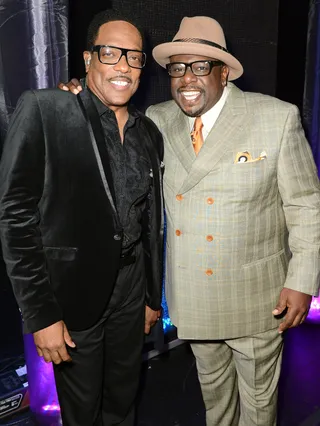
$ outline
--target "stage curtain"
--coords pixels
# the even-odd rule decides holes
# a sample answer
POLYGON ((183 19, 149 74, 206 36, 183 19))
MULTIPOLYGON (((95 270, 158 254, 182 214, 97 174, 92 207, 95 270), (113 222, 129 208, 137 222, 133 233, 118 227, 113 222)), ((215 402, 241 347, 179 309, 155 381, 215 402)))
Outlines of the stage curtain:
POLYGON ((312 149, 319 173, 320 173, 320 0, 311 0, 309 12, 309 22, 307 42, 307 52, 305 76, 304 101, 303 104, 303 119, 306 132, 312 149))
POLYGON ((0 0, 0 148, 2 145, 10 116, 14 109, 17 101, 22 92, 28 89, 46 88, 56 86, 60 79, 67 80, 68 58, 68 0, 0 0))

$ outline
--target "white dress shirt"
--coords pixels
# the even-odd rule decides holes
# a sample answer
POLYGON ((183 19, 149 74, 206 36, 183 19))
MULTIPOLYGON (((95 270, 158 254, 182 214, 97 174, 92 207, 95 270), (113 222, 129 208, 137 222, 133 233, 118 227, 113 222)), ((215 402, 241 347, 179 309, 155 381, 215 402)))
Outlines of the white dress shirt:
MULTIPOLYGON (((204 142, 207 137, 219 116, 225 103, 231 89, 227 86, 225 86, 222 95, 218 102, 209 110, 204 114, 201 117, 203 125, 202 132, 204 142)), ((195 117, 188 117, 189 119, 190 133, 193 129, 194 124, 195 120, 195 117)))

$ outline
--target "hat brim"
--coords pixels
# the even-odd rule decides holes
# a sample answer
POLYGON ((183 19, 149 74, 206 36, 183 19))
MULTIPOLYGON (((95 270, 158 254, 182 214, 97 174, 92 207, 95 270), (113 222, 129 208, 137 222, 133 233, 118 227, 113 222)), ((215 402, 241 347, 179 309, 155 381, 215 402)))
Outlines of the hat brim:
POLYGON ((243 68, 241 64, 233 55, 215 47, 209 46, 205 44, 189 42, 167 42, 169 43, 164 43, 157 46, 153 49, 152 54, 156 62, 161 66, 165 68, 168 63, 170 63, 170 57, 174 55, 195 55, 204 56, 222 61, 229 67, 229 80, 231 81, 240 77, 243 73, 243 68))

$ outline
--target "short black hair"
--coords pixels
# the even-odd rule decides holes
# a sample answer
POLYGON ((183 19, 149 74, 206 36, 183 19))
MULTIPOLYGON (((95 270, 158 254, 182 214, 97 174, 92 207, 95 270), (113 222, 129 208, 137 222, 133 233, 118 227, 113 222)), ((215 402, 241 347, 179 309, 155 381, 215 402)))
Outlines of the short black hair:
POLYGON ((124 21, 129 23, 135 27, 139 31, 142 41, 143 46, 144 44, 144 36, 143 32, 138 23, 137 18, 133 19, 127 14, 125 12, 113 9, 108 9, 98 13, 92 20, 89 25, 87 33, 87 50, 90 51, 95 44, 96 39, 97 39, 100 27, 105 24, 109 22, 116 21, 124 21))

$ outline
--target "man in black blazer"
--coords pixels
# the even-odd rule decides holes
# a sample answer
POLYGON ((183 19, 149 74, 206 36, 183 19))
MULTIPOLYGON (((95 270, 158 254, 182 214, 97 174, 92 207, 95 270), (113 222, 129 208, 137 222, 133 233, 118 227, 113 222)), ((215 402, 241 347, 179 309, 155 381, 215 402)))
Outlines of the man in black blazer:
POLYGON ((162 247, 163 222, 162 211, 162 137, 152 121, 127 104, 138 87, 140 74, 145 62, 141 33, 129 20, 113 11, 102 12, 94 18, 88 30, 88 46, 84 56, 87 74, 86 87, 78 96, 57 89, 26 92, 20 99, 10 125, 3 152, 0 175, 0 219, 4 261, 23 317, 25 333, 33 333, 38 353, 48 362, 53 361, 58 394, 64 426, 133 425, 134 401, 138 385, 144 333, 159 319, 161 303, 162 247))

